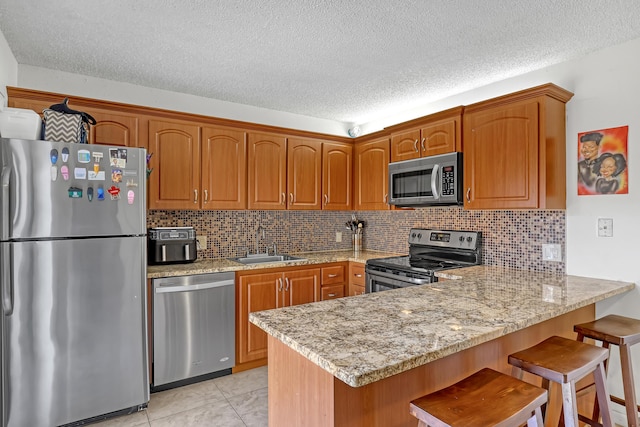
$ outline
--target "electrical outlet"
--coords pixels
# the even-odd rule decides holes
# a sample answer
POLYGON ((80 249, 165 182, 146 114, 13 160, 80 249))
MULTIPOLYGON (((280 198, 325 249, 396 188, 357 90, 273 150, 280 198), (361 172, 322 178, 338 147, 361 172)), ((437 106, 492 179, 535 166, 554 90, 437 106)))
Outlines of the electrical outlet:
POLYGON ((337 230, 336 235, 335 241, 338 242, 342 242, 342 232, 338 231, 337 230))
POLYGON ((598 218, 597 223, 597 233, 598 237, 613 237, 613 218, 598 218))
POLYGON ((545 261, 549 261, 562 262, 562 252, 560 244, 542 244, 542 259, 545 261))
POLYGON ((207 240, 206 236, 196 236, 197 242, 197 250, 203 250, 207 249, 207 240))

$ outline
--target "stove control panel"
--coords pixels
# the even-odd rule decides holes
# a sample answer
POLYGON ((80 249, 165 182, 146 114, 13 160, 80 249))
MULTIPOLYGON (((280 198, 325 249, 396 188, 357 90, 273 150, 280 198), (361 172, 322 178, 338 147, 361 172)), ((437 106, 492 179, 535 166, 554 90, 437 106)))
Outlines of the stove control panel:
POLYGON ((475 250, 479 247, 481 236, 481 232, 467 231, 440 230, 424 229, 411 229, 409 236, 409 244, 419 246, 437 246, 441 247, 462 249, 475 250))

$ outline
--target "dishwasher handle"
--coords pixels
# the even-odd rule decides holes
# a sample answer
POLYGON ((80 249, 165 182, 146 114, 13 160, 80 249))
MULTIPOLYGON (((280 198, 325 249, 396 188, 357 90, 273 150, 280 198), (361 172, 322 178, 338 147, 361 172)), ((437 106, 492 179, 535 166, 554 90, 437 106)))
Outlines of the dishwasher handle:
POLYGON ((190 285, 172 286, 161 286, 156 288, 155 291, 156 294, 167 293, 172 293, 194 291, 204 290, 219 287, 226 286, 235 285, 235 280, 223 280, 207 283, 190 285))

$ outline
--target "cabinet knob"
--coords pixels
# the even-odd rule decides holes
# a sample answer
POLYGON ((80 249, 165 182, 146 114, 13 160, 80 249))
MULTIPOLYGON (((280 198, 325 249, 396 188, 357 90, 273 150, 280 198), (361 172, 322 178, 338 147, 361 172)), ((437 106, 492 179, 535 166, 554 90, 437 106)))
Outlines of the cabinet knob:
POLYGON ((197 203, 198 201, 198 190, 196 189, 194 189, 194 203, 197 203))

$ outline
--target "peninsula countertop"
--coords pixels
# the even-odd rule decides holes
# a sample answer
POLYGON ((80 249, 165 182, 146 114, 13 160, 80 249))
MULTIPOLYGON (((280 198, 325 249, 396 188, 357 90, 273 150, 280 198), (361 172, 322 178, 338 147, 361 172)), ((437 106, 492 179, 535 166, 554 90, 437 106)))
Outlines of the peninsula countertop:
POLYGON ((591 278, 534 272, 489 266, 476 266, 439 273, 439 277, 450 278, 436 283, 252 313, 249 320, 298 353, 352 387, 359 387, 420 366, 435 360, 628 291, 635 287, 633 283, 591 278))
POLYGON ((313 252, 291 253, 293 255, 304 258, 300 260, 284 262, 275 262, 246 265, 227 259, 200 259, 193 263, 161 265, 148 266, 147 271, 147 277, 150 279, 166 277, 234 271, 242 271, 260 269, 312 265, 335 262, 351 261, 354 262, 365 263, 368 259, 395 256, 400 254, 393 253, 364 250, 356 252, 352 250, 344 250, 340 251, 323 251, 313 252))

